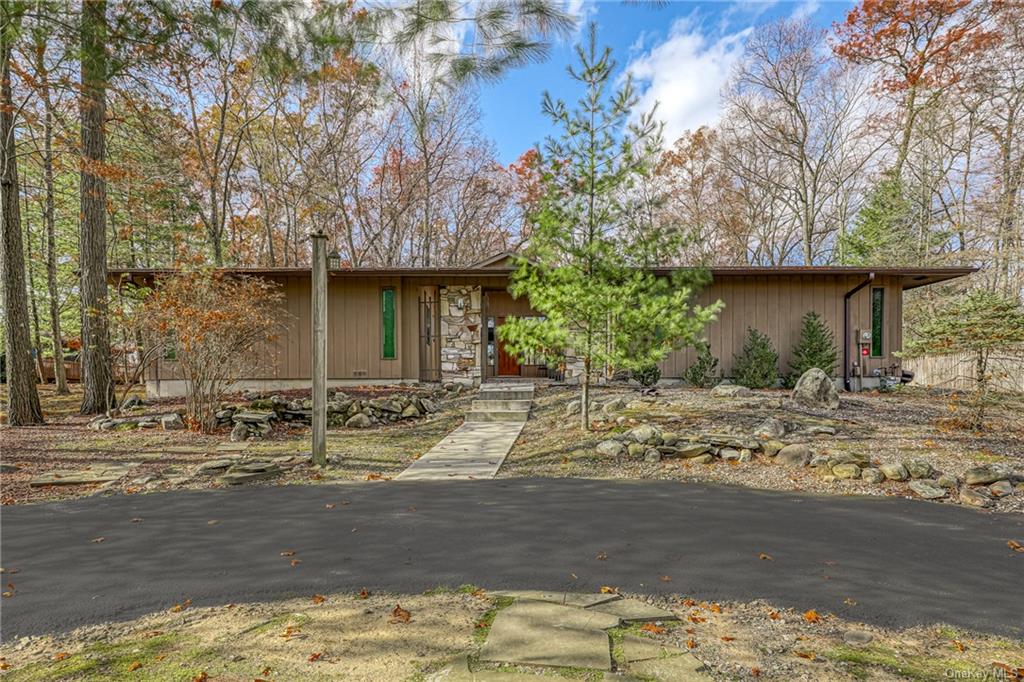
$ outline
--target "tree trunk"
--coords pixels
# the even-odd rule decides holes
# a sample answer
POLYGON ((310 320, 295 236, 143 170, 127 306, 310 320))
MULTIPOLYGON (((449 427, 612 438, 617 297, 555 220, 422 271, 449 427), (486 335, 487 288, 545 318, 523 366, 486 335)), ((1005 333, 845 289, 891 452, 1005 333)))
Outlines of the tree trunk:
POLYGON ((11 73, 10 62, 14 33, 11 26, 21 17, 12 17, 12 4, 4 3, 2 11, 3 27, 0 37, 0 96, 3 102, 0 110, 0 211, 2 218, 3 237, 0 241, 0 269, 3 273, 2 291, 5 314, 5 346, 7 354, 8 424, 12 426, 44 423, 36 385, 30 347, 29 321, 26 299, 24 256, 20 219, 19 190, 14 131, 14 107, 10 79, 11 73))
POLYGON ((80 200, 81 223, 79 244, 81 277, 82 336, 82 379, 83 389, 82 414, 92 414, 108 410, 114 404, 114 393, 107 313, 106 220, 106 185, 103 166, 105 162, 105 118, 107 63, 105 50, 106 36, 106 0, 86 0, 82 5, 81 28, 81 94, 80 99, 81 145, 80 200))
POLYGON ((581 427, 584 430, 590 430, 590 359, 588 357, 584 359, 584 372, 581 378, 581 427))
POLYGON ((56 390, 57 394, 67 394, 69 391, 63 359, 63 350, 58 297, 55 233, 55 200, 53 170, 53 107, 49 91, 49 75, 46 70, 45 59, 45 37, 37 47, 37 71, 40 81, 41 92, 44 108, 44 139, 43 162, 45 199, 44 212, 44 221, 46 236, 46 252, 47 284, 49 303, 49 319, 51 331, 56 390))

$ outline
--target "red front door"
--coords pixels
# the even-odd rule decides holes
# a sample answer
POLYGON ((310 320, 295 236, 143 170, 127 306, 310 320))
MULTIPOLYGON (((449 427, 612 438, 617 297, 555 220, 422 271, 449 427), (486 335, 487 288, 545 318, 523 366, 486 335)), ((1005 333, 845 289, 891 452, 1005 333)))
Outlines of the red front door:
MULTIPOLYGON (((507 351, 504 343, 498 335, 497 340, 498 365, 497 370, 498 376, 520 376, 520 367, 517 356, 507 351)), ((497 331, 506 318, 500 317, 495 319, 495 330, 497 331)))

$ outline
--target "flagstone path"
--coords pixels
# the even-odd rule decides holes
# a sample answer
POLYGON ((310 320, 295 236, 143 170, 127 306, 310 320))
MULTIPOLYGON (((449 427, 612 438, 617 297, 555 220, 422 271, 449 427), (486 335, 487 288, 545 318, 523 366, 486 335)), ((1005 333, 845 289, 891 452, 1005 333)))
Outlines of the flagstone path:
POLYGON ((433 480, 493 478, 517 439, 528 417, 534 389, 532 385, 516 384, 483 384, 478 399, 473 401, 465 422, 397 476, 395 480, 433 480))

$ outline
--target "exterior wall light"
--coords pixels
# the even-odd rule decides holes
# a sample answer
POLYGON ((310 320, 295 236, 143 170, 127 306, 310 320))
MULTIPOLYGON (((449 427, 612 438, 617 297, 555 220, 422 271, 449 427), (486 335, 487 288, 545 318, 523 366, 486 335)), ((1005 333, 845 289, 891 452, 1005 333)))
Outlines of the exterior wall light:
POLYGON ((327 265, 329 270, 341 270, 341 256, 336 250, 332 250, 327 257, 327 265))

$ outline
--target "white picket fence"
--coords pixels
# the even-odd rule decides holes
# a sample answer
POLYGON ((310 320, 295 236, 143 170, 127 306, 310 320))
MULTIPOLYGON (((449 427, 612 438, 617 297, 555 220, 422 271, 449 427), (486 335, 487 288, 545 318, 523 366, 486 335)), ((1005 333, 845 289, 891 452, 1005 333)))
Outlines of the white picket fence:
MULTIPOLYGON (((912 385, 953 389, 970 390, 975 386, 976 372, 975 358, 971 353, 929 356, 914 359, 906 358, 901 363, 903 368, 914 372, 914 379, 912 385)), ((989 370, 992 376, 992 386, 999 390, 1024 393, 1024 358, 1018 357, 1002 357, 991 359, 989 370)))

